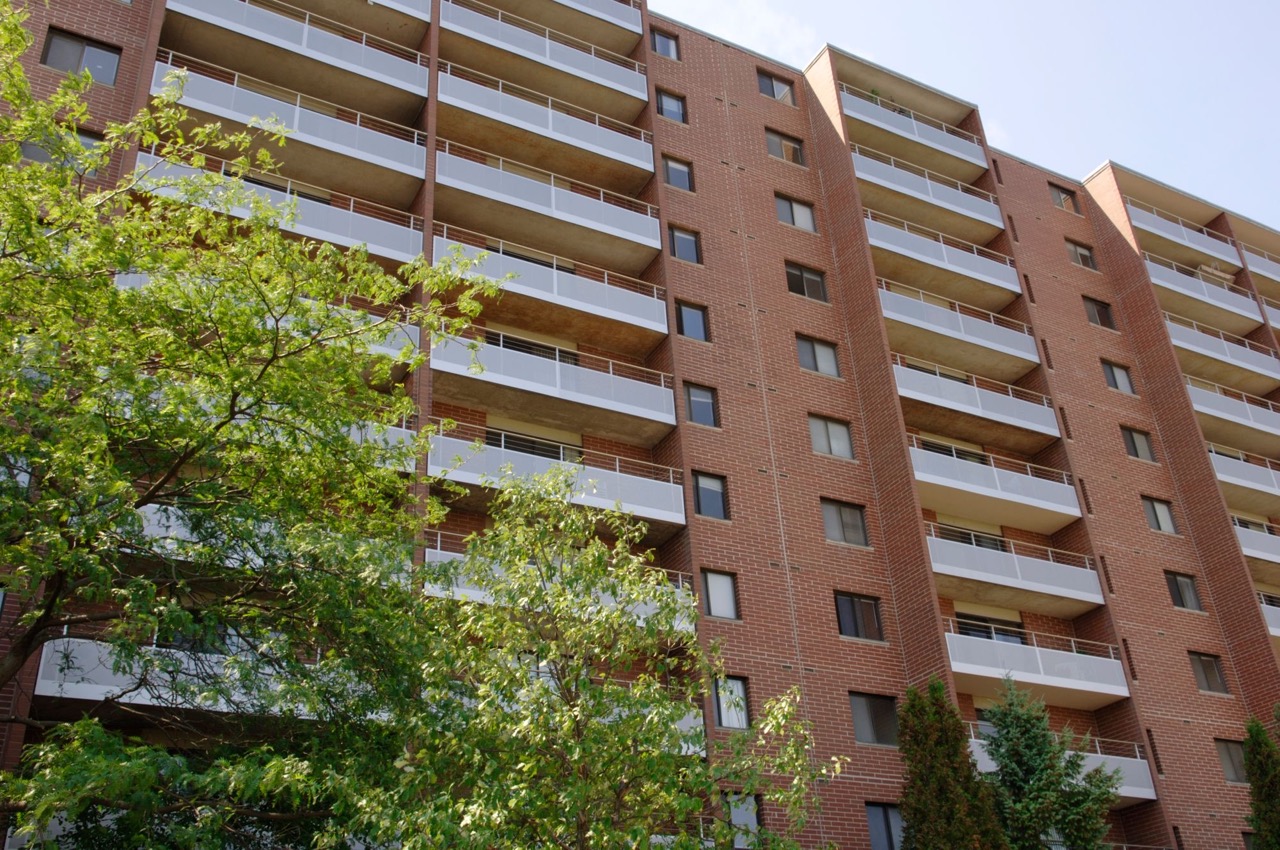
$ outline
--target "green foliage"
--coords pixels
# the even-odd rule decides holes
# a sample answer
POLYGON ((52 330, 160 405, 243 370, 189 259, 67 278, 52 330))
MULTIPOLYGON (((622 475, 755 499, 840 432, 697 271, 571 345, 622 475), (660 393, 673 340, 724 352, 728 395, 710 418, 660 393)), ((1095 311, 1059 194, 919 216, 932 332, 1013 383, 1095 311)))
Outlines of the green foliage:
POLYGON ((995 813, 991 788, 981 780, 970 753, 965 727, 941 680, 933 677, 923 692, 910 687, 899 713, 899 746, 906 769, 906 779, 900 806, 904 823, 903 850, 942 850, 946 848, 977 850, 1001 850, 1007 846, 995 813))
MULTIPOLYGON (((1280 751, 1275 740, 1257 718, 1249 718, 1243 749, 1246 775, 1250 786, 1251 811, 1247 821, 1253 832, 1253 850, 1280 850, 1280 751)), ((1276 708, 1276 721, 1280 724, 1280 707, 1276 708)))

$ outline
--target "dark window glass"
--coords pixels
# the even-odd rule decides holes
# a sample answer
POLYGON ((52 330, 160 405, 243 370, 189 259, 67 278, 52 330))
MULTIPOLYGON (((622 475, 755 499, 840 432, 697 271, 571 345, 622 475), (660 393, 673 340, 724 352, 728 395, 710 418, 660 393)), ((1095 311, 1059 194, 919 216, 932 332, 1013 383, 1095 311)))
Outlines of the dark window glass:
POLYGON ((671 120, 687 124, 686 102, 684 97, 660 90, 657 93, 657 110, 659 114, 671 120))
POLYGON ((1102 366, 1106 383, 1108 387, 1130 394, 1135 394, 1130 372, 1128 368, 1108 361, 1102 361, 1102 366))
POLYGON ((789 105, 795 105, 794 89, 790 82, 777 78, 766 72, 761 70, 757 72, 758 88, 761 94, 789 105))
POLYGON ((1083 299, 1087 317, 1089 322, 1095 325, 1114 330, 1115 326, 1110 304, 1099 300, 1090 298, 1086 296, 1083 299))
POLYGON ((1177 533, 1178 529, 1173 515, 1171 503, 1149 497, 1143 496, 1142 501, 1146 518, 1151 529, 1171 533, 1177 533))
POLYGON ((864 546, 868 545, 866 532, 864 507, 827 499, 820 500, 822 510, 826 540, 864 546))
POLYGON ((1198 688, 1203 691, 1222 693, 1228 693, 1228 691, 1219 656, 1194 652, 1190 652, 1189 656, 1198 688))
POLYGON ((1121 427, 1127 454, 1131 457, 1153 462, 1155 461, 1150 434, 1134 429, 1121 427))
POLYGON ((688 421, 698 424, 714 427, 718 427, 718 415, 715 390, 707 387, 685 383, 686 405, 686 414, 688 421))
POLYGON ((852 707, 855 737, 858 742, 894 746, 898 745, 898 727, 895 697, 860 693, 850 693, 852 707))
POLYGON ((851 459, 855 458, 848 423, 817 416, 809 415, 809 422, 813 452, 851 459))
POLYGON ((1097 270, 1097 266, 1092 248, 1067 239, 1066 244, 1069 257, 1074 264, 1093 270, 1097 270))
POLYGON ((844 636, 874 640, 883 640, 879 611, 879 600, 871 597, 837 592, 835 596, 836 608, 840 634, 844 636))
POLYGON ((957 615, 956 634, 1018 645, 1026 645, 1026 636, 1021 623, 967 614, 957 615))
POLYGON ((1061 209, 1080 214, 1080 209, 1077 197, 1075 192, 1053 184, 1049 184, 1051 195, 1054 205, 1061 209))
POLYGON ((695 503, 695 513, 702 516, 720 519, 729 519, 725 477, 695 472, 693 475, 695 503))
POLYGON ((789 262, 785 266, 788 288, 789 292, 827 303, 828 299, 825 283, 825 276, 822 272, 789 262))
POLYGON ((839 378, 840 373, 835 346, 829 343, 803 336, 797 336, 797 348, 800 367, 806 370, 839 378))
POLYGON ((115 84, 121 53, 120 49, 61 31, 50 30, 45 45, 43 63, 47 66, 71 73, 89 72, 95 82, 109 86, 115 84))
POLYGON ((769 155, 800 165, 805 165, 803 149, 803 142, 799 139, 771 130, 766 129, 766 144, 769 155))
POLYGON ((664 179, 667 184, 687 191, 694 191, 694 183, 691 163, 663 156, 663 167, 664 179))
POLYGON ((897 805, 866 803, 866 810, 872 850, 898 850, 902 847, 903 823, 899 810, 897 805))
POLYGON ((775 203, 777 215, 780 222, 812 232, 816 232, 816 224, 812 205, 779 195, 775 195, 775 203))
POLYGON ((1191 610, 1199 611, 1203 610, 1199 597, 1194 576, 1166 571, 1165 575, 1172 602, 1175 607, 1191 610))
POLYGON ((676 306, 677 331, 680 335, 693 339, 703 341, 709 341, 709 330, 707 307, 678 302, 676 306))
POLYGON ((651 30, 651 42, 652 50, 657 54, 673 60, 680 60, 678 37, 658 30, 651 30))
POLYGON ((700 238, 698 233, 671 226, 669 230, 670 252, 675 258, 694 263, 701 263, 700 238))
POLYGON ((1243 746, 1241 742, 1227 740, 1215 739, 1215 743, 1226 780, 1232 783, 1248 783, 1248 778, 1245 770, 1243 746))

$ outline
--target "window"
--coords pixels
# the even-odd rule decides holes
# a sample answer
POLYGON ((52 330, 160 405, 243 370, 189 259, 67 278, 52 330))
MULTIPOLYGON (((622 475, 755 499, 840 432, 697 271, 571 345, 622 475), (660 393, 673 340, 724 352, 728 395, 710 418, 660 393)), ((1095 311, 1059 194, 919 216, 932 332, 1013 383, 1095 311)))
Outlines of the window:
POLYGON ((752 848, 758 846, 755 835, 758 831, 759 823, 758 819, 759 801, 753 796, 730 794, 726 799, 730 822, 735 829, 733 844, 733 848, 752 848))
POLYGON ((797 347, 800 366, 806 370, 834 377, 839 377, 840 373, 835 346, 829 343, 803 336, 797 335, 797 347))
POLYGON ((725 477, 695 472, 693 476, 694 484, 695 511, 698 515, 720 519, 728 519, 728 513, 726 493, 726 482, 725 477))
POLYGON ((761 69, 757 71, 758 89, 760 93, 775 100, 794 106, 795 100, 793 87, 790 82, 777 78, 761 69))
POLYGON ((813 452, 851 459, 854 455, 848 424, 841 421, 810 415, 809 424, 813 452))
POLYGON ((1203 608, 1199 599, 1194 576, 1166 571, 1165 575, 1172 602, 1175 607, 1202 612, 1203 608))
POLYGON ((1189 652, 1189 656, 1198 688, 1202 691, 1221 693, 1229 693, 1221 665, 1221 660, 1218 656, 1194 652, 1189 652))
POLYGON ((715 390, 707 387, 685 383, 686 418, 690 422, 711 427, 719 427, 715 390))
POLYGON ((1056 207, 1077 214, 1081 213, 1079 203, 1075 192, 1053 184, 1049 184, 1052 201, 1056 207))
POLYGON ((822 272, 793 263, 787 262, 785 266, 788 290, 792 293, 823 302, 828 302, 827 291, 825 285, 825 276, 822 272))
POLYGON ((102 137, 84 130, 78 130, 63 137, 43 139, 39 142, 21 142, 20 148, 23 158, 35 163, 52 163, 56 160, 59 165, 82 172, 84 177, 93 179, 97 174, 97 168, 87 168, 83 158, 104 142, 102 137))
POLYGON ((1149 433, 1125 427, 1121 427, 1127 454, 1131 457, 1148 461, 1155 462, 1154 453, 1149 433))
POLYGON ((879 641, 884 639, 880 620, 878 599, 854 594, 837 592, 835 599, 839 632, 843 636, 879 641))
POLYGON ((673 226, 669 226, 669 249, 672 256, 678 259, 693 263, 701 263, 700 237, 698 233, 673 226))
POLYGON ((657 90, 657 112, 661 116, 680 123, 687 123, 686 101, 684 97, 660 90, 657 90))
POLYGON ((700 341, 709 341, 709 329, 707 308, 682 302, 676 302, 677 331, 680 335, 700 341))
POLYGON ((865 524, 865 509, 860 506, 827 499, 820 499, 826 540, 864 546, 868 546, 865 524))
POLYGON ((1177 527, 1173 517, 1171 503, 1145 496, 1141 498, 1150 529, 1171 533, 1177 533, 1177 527))
POLYGON ((690 192, 694 191, 694 183, 691 163, 664 156, 662 157, 664 180, 666 184, 690 192))
POLYGON ((804 166, 803 144, 801 140, 766 128, 766 144, 769 155, 778 158, 800 165, 804 166))
POLYGON ((899 810, 897 805, 866 803, 866 810, 872 850, 898 850, 902 847, 903 823, 899 810))
POLYGON ((1085 296, 1083 299, 1087 317, 1090 323, 1107 329, 1116 330, 1110 304, 1085 296))
POLYGON ((1248 779, 1245 771, 1243 746, 1241 742, 1219 739, 1215 739, 1215 744, 1226 780, 1232 783, 1247 783, 1248 779))
POLYGON ((680 58, 678 37, 658 30, 651 30, 651 46, 654 53, 667 58, 678 61, 680 58))
POLYGON ((964 636, 1018 645, 1026 645, 1026 633, 1021 622, 1005 620, 968 614, 958 614, 955 624, 957 634, 964 636))
POLYGON ((775 203, 778 220, 782 223, 790 225, 812 232, 816 232, 816 226, 813 209, 811 205, 779 195, 775 195, 775 203))
POLYGON ((89 72, 95 82, 110 86, 115 84, 121 53, 120 49, 64 32, 50 29, 45 45, 42 65, 71 73, 89 72))
POLYGON ((747 707, 747 679, 739 677, 726 677, 715 681, 716 722, 721 728, 740 729, 749 728, 749 717, 747 707))
POLYGON ((855 740, 861 743, 898 746, 898 727, 895 697, 851 692, 850 697, 852 706, 855 740))
POLYGON ((1097 267, 1092 248, 1066 239, 1068 255, 1072 263, 1096 271, 1097 267))
POLYGON ((732 574, 709 571, 703 571, 705 609, 708 616, 730 619, 738 619, 738 608, 736 598, 736 576, 732 574))
POLYGON ((1107 386, 1128 394, 1136 394, 1133 385, 1129 368, 1107 361, 1102 361, 1102 367, 1107 386))

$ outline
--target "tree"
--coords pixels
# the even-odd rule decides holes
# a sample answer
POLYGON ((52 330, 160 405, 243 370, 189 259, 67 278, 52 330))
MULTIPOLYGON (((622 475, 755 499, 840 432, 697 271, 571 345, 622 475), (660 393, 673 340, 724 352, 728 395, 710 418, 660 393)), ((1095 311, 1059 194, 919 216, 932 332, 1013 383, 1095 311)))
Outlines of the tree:
MULTIPOLYGON (((1247 821, 1254 832, 1252 847, 1256 850, 1280 850, 1280 752, 1275 741, 1257 718, 1250 718, 1246 728, 1246 738, 1243 745, 1245 770, 1250 787, 1251 811, 1247 821)), ((1280 723, 1280 707, 1276 708, 1276 720, 1280 723)))
POLYGON ((906 779, 900 806, 904 823, 903 850, 933 850, 937 848, 969 848, 973 850, 1000 850, 1007 845, 995 814, 992 790, 979 776, 969 749, 968 736, 958 712, 948 697, 945 684, 934 676, 923 691, 908 687, 905 701, 899 712, 899 745, 906 770, 906 779))
MULTIPOLYGON (((1119 785, 1119 773, 1096 767, 1085 772, 1082 748, 1068 731, 1054 735, 1043 703, 1017 688, 1010 678, 1005 680, 1000 705, 988 710, 987 717, 995 729, 987 739, 987 754, 995 763, 997 769, 986 777, 994 789, 998 816, 1011 850, 1039 850, 1051 841, 1073 848, 1098 848, 1108 829, 1106 819, 1119 785)), ((1079 744, 1088 745, 1087 736, 1079 744)))

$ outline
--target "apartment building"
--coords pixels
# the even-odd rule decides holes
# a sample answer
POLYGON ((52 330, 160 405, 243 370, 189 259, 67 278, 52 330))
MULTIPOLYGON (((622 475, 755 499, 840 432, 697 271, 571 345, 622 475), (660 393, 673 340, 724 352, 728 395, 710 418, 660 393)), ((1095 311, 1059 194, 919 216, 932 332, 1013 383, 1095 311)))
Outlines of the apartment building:
MULTIPOLYGON (((1092 736, 1087 760, 1123 773, 1109 839, 1117 845, 1188 850, 1245 847, 1247 800, 1239 749, 1247 716, 1269 717, 1280 690, 1280 351, 1280 233, 1112 162, 1079 181, 989 148, 977 106, 827 45, 804 70, 786 66, 617 0, 57 0, 30 5, 34 85, 48 88, 67 71, 88 67, 100 78, 88 96, 96 120, 122 119, 141 106, 173 67, 189 71, 182 102, 197 116, 235 127, 272 113, 293 131, 278 176, 261 178, 264 196, 297 202, 296 233, 342 245, 362 244, 391 267, 419 254, 486 251, 485 274, 517 276, 474 332, 484 373, 472 373, 464 344, 439 345, 409 382, 422 420, 453 418, 459 429, 435 441, 429 465, 438 472, 477 438, 488 448, 445 474, 474 490, 427 543, 425 557, 445 557, 485 521, 482 477, 508 463, 521 473, 579 461, 599 487, 585 502, 621 505, 648 523, 659 566, 700 593, 700 637, 721 643, 729 677, 720 690, 746 697, 745 714, 712 698, 704 715, 710 736, 750 722, 751 707, 792 686, 802 687, 820 758, 849 756, 846 773, 824 787, 811 841, 878 850, 895 847, 902 769, 892 711, 908 686, 942 675, 973 731, 972 751, 985 766, 980 724, 1006 672, 1048 704, 1053 724, 1092 736)), ((34 712, 65 700, 100 700, 110 688, 60 682, 57 664, 38 664, 29 676, 34 712)), ((11 731, 4 756, 14 759, 22 737, 11 731)))

